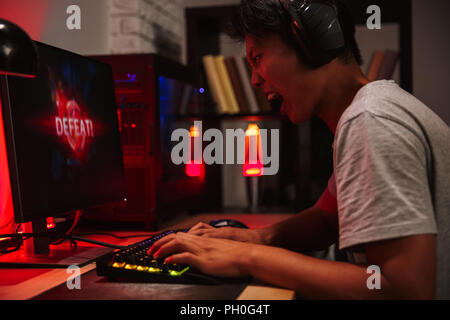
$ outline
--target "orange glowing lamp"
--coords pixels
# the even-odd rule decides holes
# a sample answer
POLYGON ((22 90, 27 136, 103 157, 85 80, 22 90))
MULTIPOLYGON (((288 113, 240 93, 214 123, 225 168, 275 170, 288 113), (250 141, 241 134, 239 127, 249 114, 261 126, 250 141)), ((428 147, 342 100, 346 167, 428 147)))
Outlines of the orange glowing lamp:
POLYGON ((260 133, 259 128, 256 124, 249 124, 249 125, 245 133, 245 161, 243 167, 243 175, 249 177, 260 176, 264 175, 263 174, 262 153, 262 149, 260 133))
POLYGON ((204 164, 203 164, 201 159, 197 160, 195 157, 194 146, 200 142, 200 146, 202 142, 197 139, 201 139, 200 132, 197 126, 193 125, 190 128, 189 135, 190 133, 189 147, 191 151, 191 158, 186 165, 186 167, 185 172, 187 176, 192 177, 199 177, 204 176, 204 164))
POLYGON ((200 133, 198 127, 194 125, 193 124, 190 128, 190 133, 189 131, 191 138, 196 138, 200 136, 200 133))

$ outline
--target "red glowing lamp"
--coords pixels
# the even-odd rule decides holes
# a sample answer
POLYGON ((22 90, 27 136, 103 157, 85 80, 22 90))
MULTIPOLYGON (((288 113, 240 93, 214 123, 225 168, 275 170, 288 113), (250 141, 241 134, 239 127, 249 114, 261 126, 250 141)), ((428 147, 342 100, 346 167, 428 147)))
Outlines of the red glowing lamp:
POLYGON ((186 167, 185 172, 187 176, 192 177, 199 177, 204 176, 204 164, 203 164, 201 159, 197 160, 195 158, 194 145, 202 142, 197 139, 201 139, 200 134, 200 132, 197 126, 193 125, 190 128, 189 135, 190 133, 189 147, 191 151, 191 158, 186 165, 186 167))
POLYGON ((199 177, 203 175, 203 164, 198 164, 190 162, 186 164, 186 169, 185 171, 187 176, 192 177, 199 177))
POLYGON ((247 129, 245 133, 245 162, 243 166, 243 175, 248 177, 261 176, 263 175, 262 152, 262 148, 259 127, 255 124, 249 124, 247 129))

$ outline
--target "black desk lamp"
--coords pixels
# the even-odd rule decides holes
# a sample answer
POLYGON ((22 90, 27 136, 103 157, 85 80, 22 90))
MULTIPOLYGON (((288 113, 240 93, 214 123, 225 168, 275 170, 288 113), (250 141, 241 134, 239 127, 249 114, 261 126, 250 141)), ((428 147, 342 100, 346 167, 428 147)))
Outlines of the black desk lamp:
POLYGON ((32 39, 28 36, 26 32, 12 22, 0 18, 0 74, 15 76, 28 77, 32 78, 36 76, 38 67, 38 56, 37 49, 32 39))

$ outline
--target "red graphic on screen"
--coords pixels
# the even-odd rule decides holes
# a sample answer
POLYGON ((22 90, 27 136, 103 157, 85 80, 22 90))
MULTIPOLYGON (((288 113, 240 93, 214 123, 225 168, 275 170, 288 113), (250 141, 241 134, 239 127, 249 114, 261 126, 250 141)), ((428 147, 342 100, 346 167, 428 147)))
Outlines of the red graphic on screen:
POLYGON ((61 87, 56 90, 55 94, 57 110, 57 115, 54 120, 55 127, 57 136, 67 143, 77 158, 82 158, 88 143, 88 138, 94 138, 94 130, 93 121, 86 116, 86 114, 78 101, 74 98, 69 99, 64 91, 61 87))

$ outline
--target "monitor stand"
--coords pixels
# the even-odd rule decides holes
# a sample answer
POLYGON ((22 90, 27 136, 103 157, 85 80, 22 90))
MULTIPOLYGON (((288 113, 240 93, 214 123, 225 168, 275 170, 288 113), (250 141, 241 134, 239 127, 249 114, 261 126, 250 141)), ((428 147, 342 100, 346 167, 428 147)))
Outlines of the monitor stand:
MULTIPOLYGON (((77 245, 75 249, 67 242, 57 245, 51 245, 49 237, 40 236, 25 240, 23 245, 19 250, 0 256, 0 268, 67 268, 71 266, 76 266, 81 267, 91 263, 114 250, 113 248, 100 247, 96 246, 81 246, 77 245)), ((25 233, 44 233, 47 229, 46 219, 39 219, 25 224, 25 233)))

